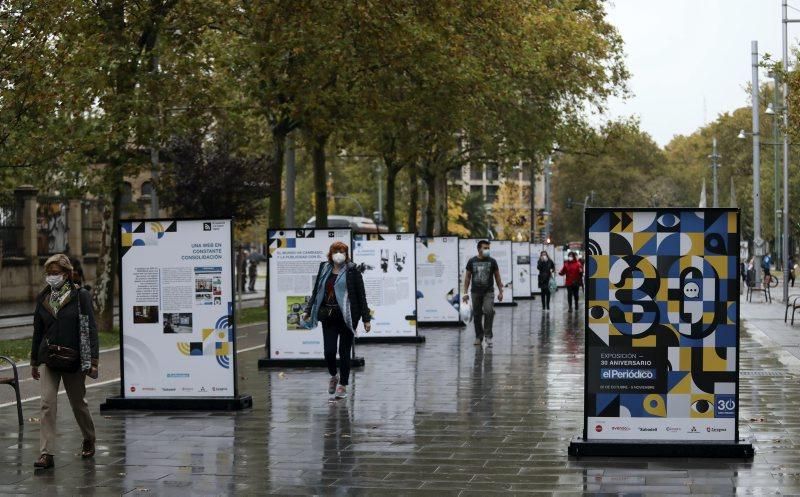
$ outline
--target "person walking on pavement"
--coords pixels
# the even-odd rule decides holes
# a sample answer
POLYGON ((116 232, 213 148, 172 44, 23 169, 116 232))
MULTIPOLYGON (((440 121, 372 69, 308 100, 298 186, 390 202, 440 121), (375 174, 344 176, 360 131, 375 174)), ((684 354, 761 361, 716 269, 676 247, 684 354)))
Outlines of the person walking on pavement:
POLYGON ((575 252, 570 252, 559 274, 565 276, 565 285, 567 289, 569 312, 572 312, 574 299, 574 305, 576 310, 578 309, 579 289, 582 283, 583 271, 582 264, 577 260, 575 252))
POLYGON ((305 328, 315 328, 318 322, 322 323, 324 355, 330 377, 328 385, 328 393, 338 399, 347 397, 346 388, 349 382, 351 351, 359 320, 363 320, 365 332, 371 332, 371 315, 367 302, 362 275, 350 259, 348 246, 341 242, 334 242, 330 247, 326 261, 321 263, 318 272, 311 297, 306 306, 302 318, 305 328), (340 365, 337 373, 337 341, 340 365))
POLYGON ((49 258, 44 265, 46 286, 37 297, 34 317, 30 364, 32 377, 41 383, 40 457, 34 464, 35 468, 44 469, 54 467, 54 461, 57 423, 57 405, 59 385, 62 381, 72 410, 83 436, 81 455, 85 459, 95 455, 95 427, 85 398, 86 376, 97 379, 99 353, 98 338, 90 293, 70 282, 74 268, 65 254, 56 254, 49 258))
POLYGON ((537 262, 538 276, 538 285, 541 291, 542 307, 544 311, 549 311, 550 305, 550 280, 555 276, 555 265, 548 255, 546 251, 541 251, 539 261, 537 262))
POLYGON ((795 279, 797 271, 797 266, 794 261, 794 257, 790 256, 788 260, 788 276, 789 280, 788 281, 792 288, 794 285, 795 279))
POLYGON ((493 334, 494 302, 494 283, 498 288, 498 300, 503 301, 503 286, 497 262, 490 255, 490 242, 482 240, 477 243, 478 255, 471 258, 467 263, 464 284, 464 302, 469 301, 471 296, 473 311, 473 316, 476 336, 475 345, 480 347, 485 336, 488 347, 492 347, 493 334))
POLYGON ((259 260, 256 253, 252 253, 248 261, 248 266, 249 280, 248 291, 251 293, 255 293, 255 286, 257 277, 259 260))

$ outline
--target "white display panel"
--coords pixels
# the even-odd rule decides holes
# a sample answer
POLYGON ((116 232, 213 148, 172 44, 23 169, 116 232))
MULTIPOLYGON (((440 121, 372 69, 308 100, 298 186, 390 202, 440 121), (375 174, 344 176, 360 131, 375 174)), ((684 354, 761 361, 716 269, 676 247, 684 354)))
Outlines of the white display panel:
POLYGON ((123 390, 125 398, 226 397, 235 396, 235 334, 233 314, 234 289, 232 267, 232 221, 227 220, 175 220, 125 221, 120 223, 121 305, 120 309, 123 365, 123 390))
POLYGON ((277 230, 268 230, 268 280, 269 302, 269 329, 268 338, 270 359, 324 359, 321 324, 310 330, 301 326, 300 319, 306 304, 311 296, 316 277, 322 262, 327 260, 330 245, 337 241, 342 242, 352 251, 351 229, 321 229, 277 230))
POLYGON ((513 297, 518 298, 530 298, 531 277, 530 273, 531 257, 530 246, 529 242, 512 242, 512 258, 513 280, 513 297))
MULTIPOLYGON (((504 288, 504 302, 510 302, 513 297, 512 290, 513 286, 512 273, 512 246, 510 241, 504 241, 490 240, 491 257, 495 259, 497 263, 504 288)), ((477 255, 477 243, 482 239, 461 239, 459 242, 459 288, 463 291, 464 277, 467 261, 471 258, 477 255)), ((500 302, 496 284, 494 284, 495 299, 495 303, 500 302)))
POLYGON ((459 282, 459 239, 455 237, 417 237, 416 242, 417 296, 417 319, 419 323, 432 322, 451 322, 456 323, 460 321, 459 310, 460 287, 459 282))
POLYGON ((353 245, 353 259, 362 275, 368 304, 372 314, 372 318, 370 337, 408 337, 417 335, 416 320, 416 280, 415 235, 410 233, 394 234, 383 233, 355 235, 353 245))
POLYGON ((564 287, 566 283, 565 275, 558 274, 564 266, 564 252, 560 246, 554 249, 555 256, 554 261, 556 269, 556 282, 559 287, 564 287))

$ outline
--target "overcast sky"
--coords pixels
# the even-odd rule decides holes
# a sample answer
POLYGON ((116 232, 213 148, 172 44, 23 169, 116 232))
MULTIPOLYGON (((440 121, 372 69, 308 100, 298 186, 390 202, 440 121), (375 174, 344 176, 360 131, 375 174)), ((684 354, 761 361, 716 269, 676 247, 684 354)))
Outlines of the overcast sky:
MULTIPOLYGON (((721 113, 750 104, 744 87, 751 79, 751 40, 758 40, 760 53, 769 52, 775 60, 781 58, 781 0, 612 0, 607 5, 609 20, 617 27, 625 42, 626 61, 631 75, 629 86, 633 96, 626 101, 614 100, 609 105, 609 117, 638 115, 643 127, 663 147, 674 135, 691 133, 706 122, 711 122, 721 113)), ((800 38, 800 24, 789 24, 790 47, 800 38)), ((789 8, 789 18, 800 18, 800 11, 789 8)), ((800 0, 792 0, 788 5, 800 8, 800 0)), ((762 82, 767 77, 762 73, 762 82)))

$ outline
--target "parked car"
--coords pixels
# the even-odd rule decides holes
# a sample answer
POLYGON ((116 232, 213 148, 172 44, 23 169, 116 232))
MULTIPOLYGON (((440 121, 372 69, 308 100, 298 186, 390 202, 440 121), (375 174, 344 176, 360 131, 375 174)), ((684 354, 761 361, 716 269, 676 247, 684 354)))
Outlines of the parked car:
MULTIPOLYGON (((377 233, 381 231, 373 219, 363 217, 334 215, 328 215, 328 227, 333 228, 350 228, 357 233, 377 233)), ((303 226, 303 228, 316 228, 316 217, 311 217, 303 226)))

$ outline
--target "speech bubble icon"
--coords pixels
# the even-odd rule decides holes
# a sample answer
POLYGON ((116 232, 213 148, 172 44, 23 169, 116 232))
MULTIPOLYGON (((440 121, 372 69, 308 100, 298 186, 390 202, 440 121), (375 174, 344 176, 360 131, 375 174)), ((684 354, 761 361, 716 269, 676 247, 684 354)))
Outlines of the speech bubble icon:
POLYGON ((700 289, 699 285, 695 282, 690 281, 684 285, 683 291, 686 298, 694 299, 699 297, 700 293, 700 289))

